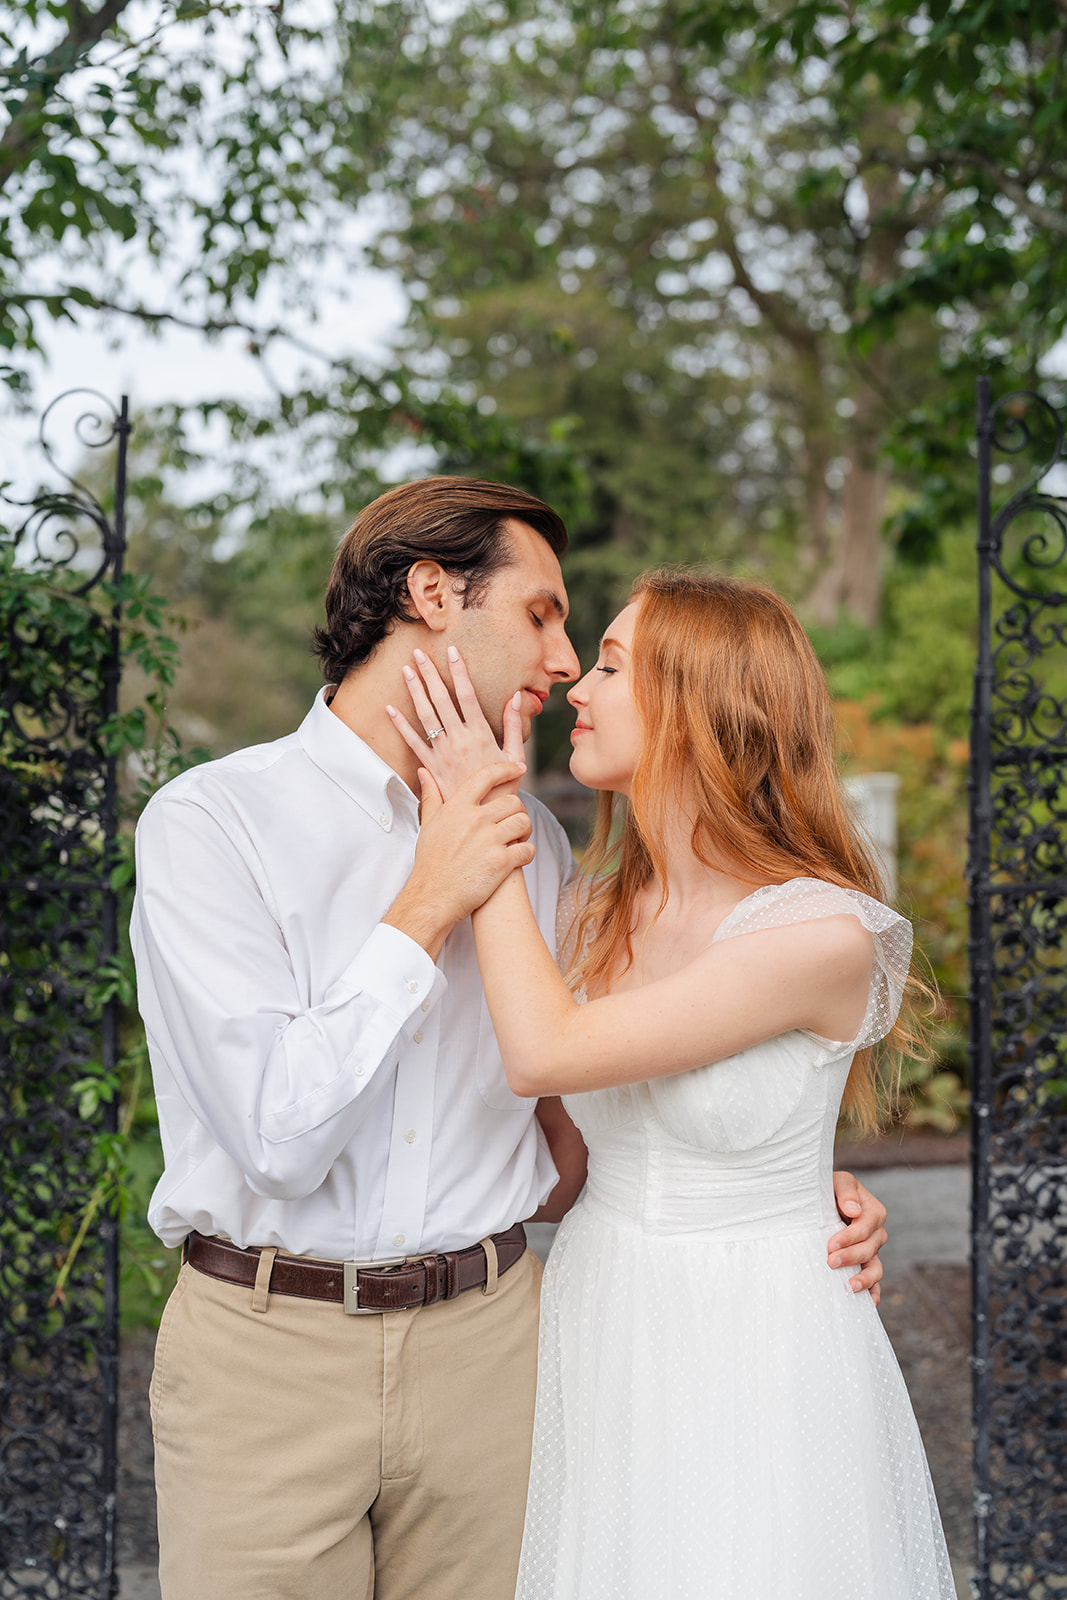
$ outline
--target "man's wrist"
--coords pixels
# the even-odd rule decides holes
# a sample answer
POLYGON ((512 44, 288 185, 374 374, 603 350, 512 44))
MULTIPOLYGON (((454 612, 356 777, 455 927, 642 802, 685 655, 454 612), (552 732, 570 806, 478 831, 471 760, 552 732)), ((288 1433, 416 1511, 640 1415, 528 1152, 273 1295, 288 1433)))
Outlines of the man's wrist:
POLYGON ((446 908, 430 899, 420 888, 409 883, 400 893, 381 921, 397 929, 422 947, 436 964, 446 938, 459 919, 446 908))

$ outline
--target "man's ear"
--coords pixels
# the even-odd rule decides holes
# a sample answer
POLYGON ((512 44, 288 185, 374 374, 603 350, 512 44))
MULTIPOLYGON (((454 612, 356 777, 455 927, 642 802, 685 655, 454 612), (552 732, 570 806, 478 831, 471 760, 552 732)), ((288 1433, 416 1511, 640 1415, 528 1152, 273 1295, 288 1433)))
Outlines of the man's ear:
POLYGON ((413 565, 407 574, 407 587, 412 606, 419 619, 433 631, 442 632, 452 619, 456 606, 461 603, 452 586, 453 580, 438 562, 424 558, 413 565))

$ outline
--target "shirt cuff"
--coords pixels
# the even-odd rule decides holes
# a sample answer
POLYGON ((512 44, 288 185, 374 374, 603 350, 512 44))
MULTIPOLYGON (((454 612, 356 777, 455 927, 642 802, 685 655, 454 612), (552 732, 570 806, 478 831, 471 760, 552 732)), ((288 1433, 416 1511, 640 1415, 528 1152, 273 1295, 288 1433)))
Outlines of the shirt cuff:
POLYGON ((401 1025, 416 1009, 428 1010, 447 992, 447 980, 421 945, 393 926, 379 923, 357 954, 323 997, 329 1006, 341 1004, 359 994, 371 994, 401 1025))

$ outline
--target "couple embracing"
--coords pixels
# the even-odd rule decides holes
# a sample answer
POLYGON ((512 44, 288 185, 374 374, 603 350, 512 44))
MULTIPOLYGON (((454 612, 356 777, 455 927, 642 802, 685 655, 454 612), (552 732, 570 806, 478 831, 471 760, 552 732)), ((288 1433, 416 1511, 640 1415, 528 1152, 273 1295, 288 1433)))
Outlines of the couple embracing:
POLYGON ((921 1443, 876 1307, 884 1210, 852 1177, 830 1172, 839 1103, 869 1118, 875 1097, 869 1047, 902 1033, 911 928, 877 899, 878 875, 848 813, 835 768, 829 697, 808 642, 791 612, 764 587, 696 574, 650 573, 612 624, 584 678, 565 632, 564 526, 552 509, 520 491, 472 479, 438 478, 394 489, 364 510, 338 550, 317 642, 327 684, 296 733, 183 774, 152 799, 138 828, 138 890, 132 932, 166 1161, 149 1220, 185 1260, 161 1324, 152 1386, 163 1600, 656 1600, 949 1600, 954 1591, 921 1443), (573 773, 598 793, 598 830, 577 881, 567 841, 547 810, 519 791, 522 743, 555 683, 574 683, 573 773), (542 1286, 521 1224, 564 1217, 542 1286))

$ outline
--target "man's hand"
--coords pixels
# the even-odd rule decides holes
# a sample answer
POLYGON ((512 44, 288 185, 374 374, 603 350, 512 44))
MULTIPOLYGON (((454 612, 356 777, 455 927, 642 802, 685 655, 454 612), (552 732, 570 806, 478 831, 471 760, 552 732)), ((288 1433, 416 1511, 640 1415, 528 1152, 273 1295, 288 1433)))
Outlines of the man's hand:
POLYGON ((557 1185, 529 1221, 558 1223, 574 1203, 586 1182, 588 1153, 581 1134, 567 1113, 559 1096, 538 1099, 536 1114, 559 1175, 557 1185))
POLYGON ((498 761, 469 777, 446 804, 425 768, 419 772, 422 789, 422 822, 411 876, 383 920, 417 941, 435 961, 450 930, 486 901, 514 870, 527 866, 534 858, 530 820, 518 796, 501 790, 498 786, 516 781, 526 769, 523 763, 498 761))
POLYGON ((859 1265, 864 1269, 850 1279, 850 1286, 855 1293, 867 1288, 876 1307, 880 1298, 880 1282, 884 1271, 878 1254, 888 1238, 885 1226, 887 1210, 849 1171, 835 1172, 833 1176, 835 1201, 840 1216, 850 1224, 828 1240, 828 1257, 831 1268, 859 1265))
MULTIPOLYGON (((521 694, 514 695, 503 710, 503 752, 484 714, 459 651, 449 646, 448 659, 458 708, 432 660, 420 650, 414 651, 415 666, 403 670, 412 705, 424 731, 420 734, 396 707, 386 706, 387 713, 412 752, 432 775, 440 793, 447 802, 467 779, 488 765, 507 760, 523 762, 523 745, 520 708, 521 694)), ((506 787, 517 790, 518 779, 506 787)))

